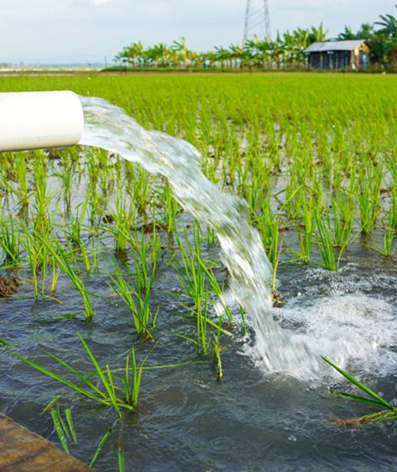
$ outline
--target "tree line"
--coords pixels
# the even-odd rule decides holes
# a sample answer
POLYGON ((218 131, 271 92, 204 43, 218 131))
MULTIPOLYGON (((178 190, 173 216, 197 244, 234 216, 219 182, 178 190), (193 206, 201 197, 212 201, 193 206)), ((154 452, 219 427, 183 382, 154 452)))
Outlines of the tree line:
MULTIPOLYGON (((275 39, 255 37, 247 40, 244 44, 232 44, 228 47, 216 46, 212 51, 198 52, 188 48, 186 41, 183 37, 169 45, 161 43, 146 47, 142 42, 134 42, 122 49, 114 58, 114 62, 124 67, 141 68, 219 68, 223 69, 234 68, 248 69, 257 68, 268 69, 305 68, 307 63, 305 49, 315 42, 330 40, 327 31, 322 24, 318 27, 313 27, 305 29, 300 28, 277 35, 275 39)), ((348 26, 333 40, 348 40, 361 39, 367 41, 370 47, 370 53, 371 63, 383 69, 397 68, 397 18, 391 14, 381 15, 379 20, 372 24, 364 23, 356 33, 348 26)))

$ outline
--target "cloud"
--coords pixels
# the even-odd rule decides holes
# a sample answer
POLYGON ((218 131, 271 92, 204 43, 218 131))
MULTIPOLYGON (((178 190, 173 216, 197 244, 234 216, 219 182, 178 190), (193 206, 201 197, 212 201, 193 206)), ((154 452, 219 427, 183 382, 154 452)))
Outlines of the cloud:
MULTIPOLYGON (((32 0, 0 0, 0 63, 4 57, 13 57, 17 60, 49 60, 53 58, 70 57, 103 58, 107 56, 109 61, 125 44, 140 40, 149 45, 160 42, 170 43, 181 36, 186 37, 189 47, 202 51, 217 45, 227 45, 241 41, 243 32, 246 0, 32 0)), ((307 0, 269 0, 272 35, 299 27, 317 26, 322 22, 332 37, 336 36, 347 24, 357 31, 362 22, 375 22, 381 14, 396 12, 389 0, 307 0)))

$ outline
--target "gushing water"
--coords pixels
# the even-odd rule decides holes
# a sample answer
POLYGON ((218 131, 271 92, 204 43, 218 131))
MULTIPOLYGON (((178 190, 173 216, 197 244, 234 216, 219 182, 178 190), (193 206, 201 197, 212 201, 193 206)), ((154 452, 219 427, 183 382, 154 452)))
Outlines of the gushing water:
POLYGON ((245 349, 266 372, 281 371, 295 373, 312 372, 319 368, 316 359, 309 351, 304 343, 288 337, 273 319, 270 313, 271 305, 272 267, 263 249, 258 232, 248 224, 246 201, 224 193, 201 173, 201 155, 193 146, 184 141, 159 132, 147 131, 138 124, 121 109, 102 99, 81 97, 85 116, 85 132, 79 144, 102 148, 115 153, 127 160, 141 164, 150 173, 163 175, 171 184, 174 196, 181 206, 199 221, 213 228, 219 240, 222 251, 221 257, 230 275, 230 289, 223 301, 241 304, 250 320, 255 333, 255 341, 253 345, 245 349))

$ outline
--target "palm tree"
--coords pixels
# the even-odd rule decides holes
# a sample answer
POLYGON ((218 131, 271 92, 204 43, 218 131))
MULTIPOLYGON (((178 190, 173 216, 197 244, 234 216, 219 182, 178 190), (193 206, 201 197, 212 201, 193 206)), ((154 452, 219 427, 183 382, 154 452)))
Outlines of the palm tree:
POLYGON ((234 61, 234 65, 239 68, 243 68, 245 64, 246 50, 245 48, 240 45, 234 45, 232 44, 229 46, 230 56, 234 61))
POLYGON ((298 28, 293 31, 293 37, 295 42, 296 48, 296 60, 299 65, 306 65, 307 58, 304 52, 307 47, 310 46, 310 29, 305 29, 298 28))
MULTIPOLYGON (((390 37, 393 38, 397 36, 397 18, 389 14, 385 15, 380 15, 380 17, 382 21, 375 22, 376 25, 382 26, 382 28, 378 32, 385 35, 390 37)), ((395 5, 396 7, 397 9, 397 5, 395 5)))
POLYGON ((280 69, 282 64, 285 64, 287 55, 287 51, 285 43, 284 43, 279 34, 278 32, 275 41, 270 41, 270 49, 272 61, 275 64, 278 71, 280 69))
POLYGON ((171 47, 171 48, 174 52, 178 54, 178 58, 181 63, 185 66, 188 64, 188 58, 189 52, 187 48, 186 41, 185 37, 181 37, 179 41, 174 41, 172 46, 171 47))
POLYGON ((357 33, 357 39, 363 39, 369 42, 373 39, 374 33, 374 25, 373 25, 369 23, 363 23, 360 28, 360 29, 357 33))
POLYGON ((198 57, 198 61, 201 63, 204 68, 206 67, 210 67, 210 68, 215 66, 218 59, 217 53, 214 51, 207 51, 209 52, 205 52, 199 53, 198 57))
POLYGON ((355 34, 354 34, 351 28, 347 26, 346 25, 344 31, 337 36, 337 39, 340 40, 348 40, 361 39, 355 34))
POLYGON ((375 24, 381 26, 381 29, 377 31, 378 39, 379 40, 375 42, 381 43, 376 45, 375 50, 379 50, 377 52, 383 55, 383 63, 385 64, 389 62, 396 64, 397 62, 397 18, 389 14, 386 15, 380 15, 381 21, 376 22, 375 24))
POLYGON ((142 62, 143 57, 144 45, 142 42, 134 42, 136 43, 132 43, 124 48, 123 47, 122 55, 129 64, 133 66, 137 65, 141 65, 143 61, 142 62))
POLYGON ((164 67, 169 65, 169 60, 170 56, 169 53, 169 49, 167 45, 163 43, 159 43, 154 45, 146 50, 146 55, 152 64, 153 63, 157 68, 159 66, 164 67))
POLYGON ((221 68, 225 67, 225 63, 229 63, 230 68, 231 67, 233 66, 232 61, 232 56, 231 51, 221 46, 222 47, 215 47, 215 52, 217 59, 221 64, 221 68))
POLYGON ((312 27, 310 31, 309 38, 310 44, 316 42, 322 42, 327 40, 328 36, 328 30, 324 29, 322 22, 318 28, 314 27, 312 27))

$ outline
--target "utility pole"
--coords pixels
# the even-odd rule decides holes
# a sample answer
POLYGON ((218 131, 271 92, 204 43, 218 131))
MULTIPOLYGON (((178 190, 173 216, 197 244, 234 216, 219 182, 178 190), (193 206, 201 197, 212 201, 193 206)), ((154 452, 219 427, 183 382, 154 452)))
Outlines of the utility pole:
POLYGON ((246 40, 255 35, 261 38, 265 38, 270 39, 271 35, 270 25, 269 0, 247 0, 246 9, 243 40, 243 44, 245 44, 246 40))

